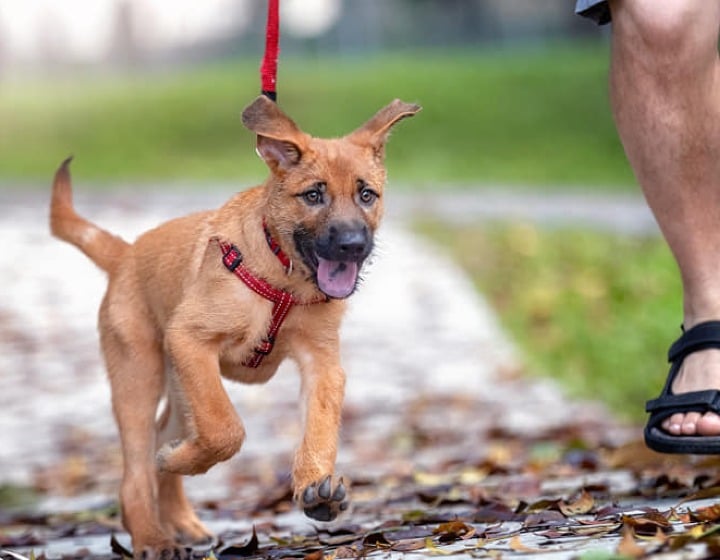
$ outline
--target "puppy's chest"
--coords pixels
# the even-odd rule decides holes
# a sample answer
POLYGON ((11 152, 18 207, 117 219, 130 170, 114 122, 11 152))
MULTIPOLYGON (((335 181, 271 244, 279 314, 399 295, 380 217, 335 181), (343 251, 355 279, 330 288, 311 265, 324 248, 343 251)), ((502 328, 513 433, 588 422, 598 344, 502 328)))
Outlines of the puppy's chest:
POLYGON ((261 313, 256 312, 247 328, 244 332, 225 337, 221 344, 219 358, 222 374, 227 378, 246 383, 263 383, 272 377, 281 363, 290 353, 292 346, 292 339, 297 333, 296 321, 292 309, 284 318, 281 324, 273 334, 274 319, 272 310, 268 309, 261 313))

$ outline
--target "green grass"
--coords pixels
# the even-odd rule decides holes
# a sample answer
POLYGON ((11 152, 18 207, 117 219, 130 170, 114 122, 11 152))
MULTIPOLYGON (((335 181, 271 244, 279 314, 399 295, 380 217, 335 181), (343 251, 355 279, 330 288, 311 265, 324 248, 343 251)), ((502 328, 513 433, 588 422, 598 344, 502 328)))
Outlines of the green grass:
POLYGON ((675 264, 664 242, 658 237, 638 238, 579 230, 545 230, 522 224, 501 226, 456 228, 446 224, 424 223, 419 230, 446 248, 468 272, 499 315, 503 324, 524 354, 529 372, 557 378, 573 395, 604 400, 623 418, 638 421, 644 418, 644 401, 658 395, 667 371, 666 354, 670 342, 680 334, 679 326, 682 319, 681 288, 675 264))
MULTIPOLYGON (((633 182, 614 128, 607 100, 607 47, 603 44, 558 46, 544 49, 437 51, 387 54, 353 58, 298 59, 284 54, 279 69, 280 104, 305 130, 319 136, 336 136, 351 131, 395 96, 424 105, 423 113, 397 127, 387 152, 390 177, 394 183, 429 188, 461 183, 596 185, 622 188, 633 182)), ((152 75, 110 78, 57 76, 34 82, 4 83, 0 91, 0 182, 6 186, 16 180, 45 183, 60 160, 70 153, 76 155, 75 175, 96 182, 183 180, 194 183, 263 177, 265 169, 254 153, 254 139, 239 123, 240 110, 255 97, 258 86, 257 61, 237 61, 152 75)))

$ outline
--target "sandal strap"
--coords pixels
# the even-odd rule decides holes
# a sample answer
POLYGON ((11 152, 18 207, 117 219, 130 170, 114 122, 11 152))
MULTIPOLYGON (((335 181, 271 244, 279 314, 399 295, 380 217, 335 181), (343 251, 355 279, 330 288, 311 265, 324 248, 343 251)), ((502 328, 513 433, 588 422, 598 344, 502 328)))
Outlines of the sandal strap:
POLYGON ((653 413, 668 410, 673 413, 700 412, 702 413, 710 411, 720 414, 720 391, 716 390, 705 390, 676 394, 663 394, 658 398, 647 401, 646 406, 646 412, 653 413))
POLYGON ((716 348, 720 349, 720 321, 708 321, 697 325, 686 331, 682 335, 670 348, 668 354, 668 362, 675 362, 682 359, 689 354, 701 350, 709 348, 716 348))

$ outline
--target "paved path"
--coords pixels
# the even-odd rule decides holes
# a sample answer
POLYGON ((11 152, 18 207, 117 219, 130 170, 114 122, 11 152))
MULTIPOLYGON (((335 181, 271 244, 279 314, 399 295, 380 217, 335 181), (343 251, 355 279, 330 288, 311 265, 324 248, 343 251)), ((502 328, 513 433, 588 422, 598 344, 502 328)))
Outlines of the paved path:
MULTIPOLYGON (((605 414, 598 404, 569 402, 553 383, 511 375, 521 366, 517 353, 486 304, 460 270, 439 251, 410 234, 404 223, 412 215, 427 214, 456 219, 495 219, 510 215, 541 221, 574 218, 587 225, 590 215, 598 216, 597 224, 627 231, 655 231, 640 200, 605 199, 604 207, 595 199, 588 204, 574 198, 487 196, 391 195, 388 216, 364 284, 353 300, 342 333, 344 362, 348 375, 346 406, 351 444, 340 450, 339 470, 366 474, 396 467, 402 461, 430 467, 444 460, 441 453, 408 457, 400 444, 377 450, 378 442, 393 441, 387 434, 404 422, 409 407, 431 399, 466 397, 477 406, 477 414, 455 418, 448 409, 440 421, 462 434, 462 446, 473 445, 473 435, 490 424, 509 433, 544 432, 605 414), (575 201, 568 212, 567 200, 575 201)), ((58 471, 72 478, 72 469, 53 470, 61 458, 76 450, 95 454, 90 465, 77 466, 83 476, 73 473, 97 492, 112 492, 117 482, 116 435, 109 408, 109 394, 97 348, 96 310, 104 288, 104 276, 75 249, 50 238, 46 227, 46 197, 36 194, 19 195, 0 193, 0 366, 0 483, 45 483, 52 493, 68 480, 52 480, 58 471)), ((190 482, 190 493, 197 499, 223 495, 229 479, 243 468, 257 468, 267 456, 289 454, 297 441, 296 398, 299 383, 292 367, 285 367, 268 385, 255 387, 228 384, 228 389, 247 427, 248 440, 239 457, 190 482)), ((212 191, 201 196, 153 192, 140 199, 138 192, 77 197, 77 205, 85 215, 129 239, 167 217, 218 204, 231 192, 212 191)))
POLYGON ((408 189, 390 194, 390 214, 402 220, 424 216, 439 218, 454 223, 476 223, 480 221, 499 221, 518 220, 548 227, 565 226, 576 226, 617 232, 625 234, 659 234, 657 225, 647 206, 639 194, 577 191, 541 191, 537 188, 524 190, 520 188, 508 189, 489 188, 481 190, 473 189, 444 191, 440 189, 433 191, 412 192, 408 189))
MULTIPOLYGON (((390 196, 388 217, 379 237, 378 248, 362 288, 352 300, 343 335, 343 355, 349 379, 347 398, 349 406, 377 397, 379 387, 388 412, 423 394, 467 392, 502 400, 502 388, 493 381, 499 372, 518 369, 517 355, 486 304, 459 269, 437 250, 408 233, 403 224, 411 216, 430 215, 456 219, 496 219, 509 216, 540 220, 577 219, 587 222, 588 210, 615 227, 636 229, 648 220, 638 200, 609 199, 603 204, 566 196, 553 203, 550 197, 533 198, 526 205, 523 197, 492 193, 481 196, 466 194, 446 195, 390 196), (576 210, 568 212, 568 200, 576 210)), ((97 350, 96 311, 105 286, 104 276, 75 248, 50 238, 46 227, 47 202, 42 194, 20 195, 0 192, 0 279, 3 295, 0 305, 0 424, 4 427, 0 435, 0 479, 28 483, 34 469, 82 434, 115 434, 108 404, 109 392, 97 350)), ((95 221, 129 239, 168 217, 221 203, 226 193, 215 191, 202 195, 181 195, 157 191, 139 198, 138 192, 89 196, 78 193, 77 206, 95 221)), ((282 396, 283 403, 295 401, 297 379, 292 371, 284 371, 265 387, 229 386, 239 407, 261 411, 282 396)), ((533 426, 537 417, 560 424, 566 420, 515 404, 506 414, 507 424, 533 426)), ((538 382, 531 386, 542 395, 537 400, 530 393, 527 400, 544 404, 546 411, 557 410, 551 405, 563 397, 552 385, 538 382)), ((247 416, 251 437, 256 412, 247 416)))

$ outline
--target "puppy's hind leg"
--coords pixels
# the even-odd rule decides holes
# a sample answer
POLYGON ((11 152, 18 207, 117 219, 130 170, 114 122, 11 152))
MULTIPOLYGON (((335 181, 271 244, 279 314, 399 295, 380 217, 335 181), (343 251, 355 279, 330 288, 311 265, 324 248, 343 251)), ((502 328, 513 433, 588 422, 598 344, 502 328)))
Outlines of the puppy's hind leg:
POLYGON ((155 455, 155 421, 158 405, 165 385, 162 350, 151 328, 140 320, 127 305, 122 308, 122 317, 113 317, 113 313, 119 306, 110 304, 107 297, 101 309, 100 318, 100 338, 112 391, 112 405, 121 440, 124 467, 120 493, 120 499, 123 523, 131 536, 135 558, 152 558, 166 556, 176 556, 177 547, 171 534, 166 532, 160 522, 157 503, 158 489, 155 455))
MULTIPOLYGON (((184 491, 182 475, 161 471, 158 476, 159 488, 159 512, 162 526, 180 542, 190 544, 197 544, 209 542, 213 535, 200 521, 184 491)), ((164 411, 157 424, 158 434, 157 445, 158 449, 164 444, 174 440, 181 440, 187 437, 188 430, 176 394, 170 388, 164 411)))

